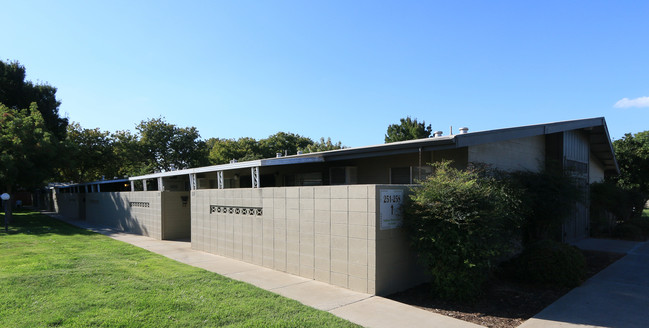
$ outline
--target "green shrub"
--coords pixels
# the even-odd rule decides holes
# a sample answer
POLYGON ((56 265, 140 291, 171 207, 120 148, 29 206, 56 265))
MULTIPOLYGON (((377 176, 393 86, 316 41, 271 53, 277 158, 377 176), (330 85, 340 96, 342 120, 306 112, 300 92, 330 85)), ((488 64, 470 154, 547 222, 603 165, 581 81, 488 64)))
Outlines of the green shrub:
POLYGON ((644 241, 645 239, 643 232, 641 227, 632 222, 625 222, 619 224, 614 228, 613 233, 613 237, 625 240, 634 241, 644 241))
POLYGON ((630 223, 638 227, 639 227, 642 232, 644 239, 645 239, 649 238, 649 217, 641 217, 639 218, 635 218, 628 221, 630 223))
POLYGON ((534 283, 546 283, 569 287, 579 286, 586 274, 586 261, 584 256, 580 250, 573 246, 552 240, 543 240, 531 244, 516 258, 508 262, 505 266, 510 275, 513 275, 516 279, 534 283))
POLYGON ((474 298, 480 294, 483 285, 499 260, 511 254, 516 245, 520 243, 519 237, 520 222, 518 214, 519 202, 512 191, 504 184, 476 169, 460 170, 451 167, 449 162, 433 164, 434 173, 413 190, 411 201, 407 206, 404 223, 409 232, 411 243, 416 252, 421 263, 427 268, 431 275, 434 292, 441 297, 448 299, 465 300, 474 298))
POLYGON ((572 212, 576 203, 582 199, 583 194, 580 190, 576 181, 570 174, 562 170, 553 170, 547 169, 540 172, 520 171, 509 174, 509 181, 514 189, 520 192, 524 218, 523 231, 523 240, 526 245, 547 239, 561 240, 561 225, 572 212))

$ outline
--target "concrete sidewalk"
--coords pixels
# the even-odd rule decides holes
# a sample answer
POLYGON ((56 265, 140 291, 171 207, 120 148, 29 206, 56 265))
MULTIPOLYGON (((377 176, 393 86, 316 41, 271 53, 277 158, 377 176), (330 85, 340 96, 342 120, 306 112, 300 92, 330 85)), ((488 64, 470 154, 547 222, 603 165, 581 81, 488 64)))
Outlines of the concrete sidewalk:
POLYGON ((365 327, 482 327, 471 323, 441 315, 381 297, 357 292, 244 262, 192 249, 189 242, 159 240, 139 235, 120 232, 112 229, 89 224, 85 221, 67 220, 54 213, 43 213, 52 217, 76 226, 81 227, 162 255, 177 261, 217 273, 230 278, 245 282, 295 300, 317 309, 323 310, 365 327))
POLYGON ((520 328, 552 327, 649 327, 649 243, 644 243, 610 240, 587 239, 576 244, 579 248, 593 250, 626 253, 627 255, 588 280, 581 286, 576 288, 521 325, 520 328))

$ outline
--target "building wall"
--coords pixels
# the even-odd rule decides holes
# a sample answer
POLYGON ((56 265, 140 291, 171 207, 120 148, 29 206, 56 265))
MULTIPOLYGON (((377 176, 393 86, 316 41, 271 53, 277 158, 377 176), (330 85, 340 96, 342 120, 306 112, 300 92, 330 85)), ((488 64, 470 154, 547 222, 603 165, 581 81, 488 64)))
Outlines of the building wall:
POLYGON ((409 286, 419 281, 401 281, 414 275, 403 274, 414 266, 403 232, 399 228, 382 231, 376 227, 379 220, 377 198, 382 188, 408 189, 402 186, 349 185, 343 186, 292 187, 279 188, 202 190, 192 191, 192 227, 191 232, 192 248, 248 262, 362 292, 384 294, 409 286))
POLYGON ((162 192, 156 191, 140 191, 138 192, 108 192, 92 193, 86 194, 87 199, 86 206, 86 218, 88 222, 102 225, 124 231, 143 235, 158 239, 162 239, 162 208, 161 204, 162 192))
POLYGON ((605 176, 605 171, 604 166, 592 153, 588 156, 590 157, 589 164, 589 183, 601 182, 604 180, 605 176))
POLYGON ((495 168, 508 171, 527 170, 536 172, 543 168, 545 160, 545 136, 534 136, 473 146, 468 147, 468 161, 474 163, 484 163, 492 165, 495 168))
POLYGON ((79 220, 81 216, 79 215, 80 211, 80 204, 82 200, 83 195, 76 193, 56 193, 56 212, 68 218, 74 220, 79 220))
POLYGON ((162 239, 181 239, 190 238, 191 226, 191 202, 188 191, 165 191, 161 193, 162 201, 161 203, 162 207, 162 228, 161 226, 162 239))

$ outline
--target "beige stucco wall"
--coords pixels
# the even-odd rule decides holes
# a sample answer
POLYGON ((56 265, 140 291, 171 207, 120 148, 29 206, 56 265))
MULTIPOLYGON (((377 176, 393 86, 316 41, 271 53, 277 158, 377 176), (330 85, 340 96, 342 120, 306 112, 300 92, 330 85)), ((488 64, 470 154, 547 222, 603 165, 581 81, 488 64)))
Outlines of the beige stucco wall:
POLYGON ((141 191, 137 192, 110 192, 92 193, 86 194, 86 218, 88 222, 99 224, 125 231, 140 234, 158 239, 162 239, 162 233, 161 217, 162 213, 161 200, 161 196, 162 192, 156 191, 141 191))
POLYGON ((536 172, 540 170, 545 160, 545 136, 540 136, 528 137, 492 143, 483 144, 469 147, 468 152, 468 161, 472 163, 485 163, 502 170, 508 171, 527 170, 536 172))
POLYGON ((404 234, 401 228, 380 231, 378 227, 379 220, 377 200, 381 188, 408 189, 404 186, 349 185, 344 186, 292 187, 281 188, 192 190, 192 229, 191 234, 192 248, 248 262, 362 292, 386 294, 412 285, 422 280, 422 276, 410 274, 414 261, 408 249, 404 234), (234 213, 210 212, 210 205, 216 205, 222 208, 232 207, 234 213), (248 211, 258 209, 262 211, 261 216, 248 211), (414 282, 413 277, 421 280, 414 282))

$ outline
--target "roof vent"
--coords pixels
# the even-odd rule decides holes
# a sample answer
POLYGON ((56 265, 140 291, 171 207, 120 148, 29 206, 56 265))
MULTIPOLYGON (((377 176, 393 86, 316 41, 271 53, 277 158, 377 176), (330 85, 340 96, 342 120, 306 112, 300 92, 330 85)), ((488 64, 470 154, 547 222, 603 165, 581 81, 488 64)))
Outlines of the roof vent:
POLYGON ((282 157, 282 153, 281 152, 277 152, 276 154, 276 158, 278 158, 282 157))
POLYGON ((441 137, 443 133, 442 131, 435 131, 433 137, 441 137))
POLYGON ((463 127, 459 129, 460 133, 460 134, 464 134, 468 133, 469 128, 467 127, 463 127))
POLYGON ((301 151, 297 151, 297 155, 301 155, 304 153, 301 151))
POLYGON ((230 162, 230 164, 236 163, 239 161, 236 159, 232 159, 230 162))

